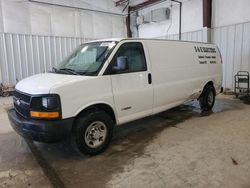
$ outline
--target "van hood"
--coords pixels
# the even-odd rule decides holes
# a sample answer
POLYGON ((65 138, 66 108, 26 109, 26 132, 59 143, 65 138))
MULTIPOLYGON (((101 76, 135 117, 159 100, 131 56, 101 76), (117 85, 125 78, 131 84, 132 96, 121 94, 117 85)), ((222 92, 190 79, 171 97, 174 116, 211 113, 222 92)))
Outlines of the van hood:
POLYGON ((72 83, 77 81, 86 79, 90 78, 88 76, 68 75, 64 74, 48 73, 42 73, 44 74, 39 74, 26 78, 22 80, 16 85, 16 89, 22 92, 29 94, 49 94, 52 88, 55 87, 60 87, 60 85, 68 84, 68 83, 72 82, 72 83))

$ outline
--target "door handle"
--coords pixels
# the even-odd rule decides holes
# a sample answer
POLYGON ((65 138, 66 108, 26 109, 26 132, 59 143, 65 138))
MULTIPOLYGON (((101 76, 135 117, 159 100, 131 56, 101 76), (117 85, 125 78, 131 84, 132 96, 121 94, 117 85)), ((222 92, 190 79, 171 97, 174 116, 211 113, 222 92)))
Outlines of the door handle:
POLYGON ((152 77, 151 73, 148 73, 148 84, 152 84, 152 77))

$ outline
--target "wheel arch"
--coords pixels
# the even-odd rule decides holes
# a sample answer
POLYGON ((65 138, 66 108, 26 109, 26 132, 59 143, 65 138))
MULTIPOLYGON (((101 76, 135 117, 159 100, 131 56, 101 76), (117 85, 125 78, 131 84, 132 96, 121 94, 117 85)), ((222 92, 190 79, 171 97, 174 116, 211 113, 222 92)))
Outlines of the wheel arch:
MULTIPOLYGON (((198 101, 202 95, 203 95, 204 91, 207 86, 213 86, 214 89, 214 82, 211 80, 210 80, 206 82, 199 97, 198 96, 198 101)), ((215 89, 214 90, 215 92, 215 89)))
POLYGON ((87 105, 77 112, 75 116, 76 118, 80 116, 82 116, 86 113, 92 111, 101 110, 105 112, 109 115, 110 115, 110 116, 114 122, 114 124, 117 124, 117 121, 116 114, 113 108, 110 104, 103 102, 95 102, 97 103, 92 103, 87 105))
POLYGON ((214 83, 211 79, 210 81, 207 81, 203 88, 203 90, 208 86, 210 85, 214 87, 214 83))

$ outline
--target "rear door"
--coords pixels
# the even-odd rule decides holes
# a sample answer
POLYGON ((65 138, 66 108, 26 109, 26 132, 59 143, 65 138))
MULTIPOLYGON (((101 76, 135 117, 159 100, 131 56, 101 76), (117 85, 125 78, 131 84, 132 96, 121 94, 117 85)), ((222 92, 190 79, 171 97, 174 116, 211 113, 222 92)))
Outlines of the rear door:
POLYGON ((110 68, 116 64, 117 57, 126 56, 128 60, 128 70, 124 72, 119 72, 111 73, 111 79, 113 91, 114 100, 119 121, 120 124, 136 119, 147 116, 152 114, 153 98, 153 90, 151 78, 151 70, 149 61, 146 60, 143 43, 139 42, 122 42, 113 58, 109 67, 110 68))

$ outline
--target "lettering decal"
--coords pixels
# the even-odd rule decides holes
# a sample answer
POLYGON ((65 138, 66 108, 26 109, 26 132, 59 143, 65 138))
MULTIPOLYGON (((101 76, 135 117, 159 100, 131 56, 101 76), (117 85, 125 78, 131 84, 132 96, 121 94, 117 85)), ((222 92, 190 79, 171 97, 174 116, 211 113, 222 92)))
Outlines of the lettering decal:
POLYGON ((207 61, 199 61, 200 64, 207 64, 207 61))
POLYGON ((213 55, 209 55, 209 53, 213 54, 216 53, 216 48, 206 47, 195 46, 194 49, 195 52, 198 53, 199 64, 207 64, 209 62, 211 64, 215 64, 217 63, 216 58, 217 57, 213 55), (208 53, 204 55, 199 54, 202 53, 208 53))
POLYGON ((195 48, 194 46, 195 52, 199 52, 212 53, 216 53, 216 48, 202 47, 195 46, 195 48))

